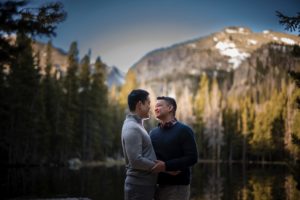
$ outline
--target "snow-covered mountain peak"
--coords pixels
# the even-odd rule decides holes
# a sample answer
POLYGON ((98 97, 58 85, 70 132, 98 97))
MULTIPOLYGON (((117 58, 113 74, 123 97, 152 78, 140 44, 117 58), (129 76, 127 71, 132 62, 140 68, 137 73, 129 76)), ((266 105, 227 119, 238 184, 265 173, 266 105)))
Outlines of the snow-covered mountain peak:
POLYGON ((199 75, 204 71, 212 71, 216 70, 221 71, 231 71, 243 67, 245 62, 252 57, 253 53, 257 52, 261 48, 269 44, 288 45, 300 45, 300 37, 295 35, 271 31, 255 32, 248 28, 244 27, 227 27, 220 31, 207 36, 170 46, 170 47, 152 51, 137 62, 133 67, 137 74, 138 81, 145 81, 157 79, 161 77, 172 77, 176 74, 178 75, 187 74, 195 76, 199 75))

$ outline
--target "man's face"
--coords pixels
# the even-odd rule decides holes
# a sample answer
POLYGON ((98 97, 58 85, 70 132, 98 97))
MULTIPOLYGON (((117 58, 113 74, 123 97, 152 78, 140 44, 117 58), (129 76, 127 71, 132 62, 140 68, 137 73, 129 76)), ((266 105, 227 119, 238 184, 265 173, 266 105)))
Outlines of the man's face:
POLYGON ((165 100, 158 100, 156 101, 155 110, 155 115, 157 119, 162 119, 169 115, 171 110, 172 110, 172 107, 169 105, 168 104, 165 100))
POLYGON ((151 102, 149 97, 148 96, 144 103, 140 102, 139 101, 140 105, 140 108, 141 114, 143 118, 150 118, 150 106, 151 102))

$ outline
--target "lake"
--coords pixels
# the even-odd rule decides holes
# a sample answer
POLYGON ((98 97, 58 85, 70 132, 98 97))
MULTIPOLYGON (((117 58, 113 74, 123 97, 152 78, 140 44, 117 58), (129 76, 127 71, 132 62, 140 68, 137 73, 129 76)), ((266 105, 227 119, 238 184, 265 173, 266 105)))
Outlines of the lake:
MULTIPOLYGON (((124 166, 118 166, 108 167, 100 166, 98 167, 88 167, 77 170, 71 170, 67 168, 1 168, 0 190, 1 199, 44 199, 56 198, 60 199, 85 198, 95 200, 123 200, 123 184, 125 172, 124 166)), ((300 191, 296 189, 296 183, 293 177, 289 172, 286 166, 282 165, 250 165, 244 166, 240 164, 234 164, 230 165, 224 164, 201 164, 193 166, 193 176, 191 188, 191 199, 194 200, 300 200, 300 191)))

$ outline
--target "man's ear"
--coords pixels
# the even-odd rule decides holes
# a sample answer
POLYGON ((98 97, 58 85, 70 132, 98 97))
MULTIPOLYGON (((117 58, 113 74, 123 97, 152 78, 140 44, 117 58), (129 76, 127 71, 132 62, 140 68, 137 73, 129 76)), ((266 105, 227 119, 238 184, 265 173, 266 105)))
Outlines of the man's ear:
POLYGON ((140 108, 142 104, 141 100, 140 102, 139 100, 136 105, 136 109, 140 109, 140 108))
POLYGON ((168 106, 170 113, 173 109, 173 106, 171 105, 168 106))

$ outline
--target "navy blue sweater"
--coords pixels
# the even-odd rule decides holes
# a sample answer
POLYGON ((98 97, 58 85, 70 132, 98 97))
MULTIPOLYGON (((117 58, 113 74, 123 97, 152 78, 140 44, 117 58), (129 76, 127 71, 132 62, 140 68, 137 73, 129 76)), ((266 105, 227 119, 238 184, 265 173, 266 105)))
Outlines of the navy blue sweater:
POLYGON ((190 184, 191 177, 191 166, 195 164, 197 161, 198 156, 196 143, 194 138, 194 134, 191 128, 180 122, 176 122, 173 126, 166 128, 162 128, 158 127, 153 129, 150 133, 152 144, 158 160, 164 161, 166 166, 166 171, 175 171, 179 170, 181 171, 178 175, 174 176, 168 174, 163 172, 159 173, 158 180, 158 184, 167 185, 186 185, 190 184))

